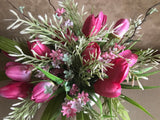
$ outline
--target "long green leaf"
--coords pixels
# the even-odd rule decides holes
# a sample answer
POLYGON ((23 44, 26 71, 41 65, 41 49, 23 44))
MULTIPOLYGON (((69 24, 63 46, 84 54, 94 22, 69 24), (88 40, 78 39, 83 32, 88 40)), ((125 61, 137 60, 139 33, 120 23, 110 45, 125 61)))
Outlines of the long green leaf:
POLYGON ((61 93, 63 94, 60 94, 57 96, 51 99, 48 104, 44 112, 43 113, 42 118, 41 116, 41 120, 56 120, 56 119, 61 113, 62 104, 64 101, 65 93, 61 93))
POLYGON ((150 70, 154 68, 152 67, 149 67, 145 68, 138 70, 133 73, 137 74, 142 74, 149 71, 150 70))
POLYGON ((141 76, 145 76, 145 77, 159 73, 160 71, 153 71, 155 72, 151 72, 142 74, 138 74, 136 75, 140 77, 141 76))
POLYGON ((9 79, 6 75, 4 71, 0 71, 0 81, 7 80, 9 79))
POLYGON ((76 114, 76 120, 90 120, 89 115, 84 113, 82 110, 81 112, 76 114))
POLYGON ((14 41, 4 37, 0 36, 0 49, 1 49, 6 52, 9 53, 13 52, 18 53, 20 52, 14 47, 16 46, 20 46, 18 42, 14 41))
POLYGON ((38 69, 49 78, 53 81, 57 83, 58 84, 60 84, 64 81, 62 79, 44 70, 39 67, 35 66, 37 69, 38 69))
MULTIPOLYGON (((131 85, 121 84, 121 87, 124 89, 142 89, 140 87, 135 85, 133 86, 131 85)), ((160 88, 160 86, 143 86, 144 89, 151 89, 156 88, 160 88)))
POLYGON ((120 117, 124 120, 130 120, 130 118, 128 112, 124 106, 123 106, 118 98, 112 98, 112 105, 114 109, 115 113, 116 111, 120 117))
POLYGON ((130 98, 126 96, 121 94, 120 98, 124 99, 125 100, 133 105, 137 107, 143 111, 147 114, 154 119, 155 119, 146 109, 136 102, 130 98))

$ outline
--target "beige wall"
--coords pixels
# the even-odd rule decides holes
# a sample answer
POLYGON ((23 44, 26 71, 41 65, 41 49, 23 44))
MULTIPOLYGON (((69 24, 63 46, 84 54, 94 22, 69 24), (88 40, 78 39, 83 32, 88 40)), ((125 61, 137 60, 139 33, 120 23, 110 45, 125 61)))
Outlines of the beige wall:
MULTIPOLYGON (((135 18, 139 15, 145 13, 146 9, 150 7, 152 5, 160 1, 158 0, 105 0, 74 0, 79 2, 80 6, 85 5, 85 9, 91 11, 92 9, 94 13, 98 13, 99 11, 103 11, 108 17, 108 21, 109 25, 112 21, 116 21, 120 18, 135 18)), ((139 103, 146 107, 157 119, 158 120, 160 117, 160 109, 159 111, 160 105, 160 87, 159 89, 145 90, 146 91, 136 90, 126 90, 128 91, 123 90, 124 93, 130 97, 131 97, 139 103)), ((140 32, 145 34, 142 38, 142 42, 137 46, 143 48, 151 47, 155 48, 160 49, 160 12, 155 14, 154 14, 150 17, 148 19, 144 24, 142 27, 144 29, 140 32)), ((31 11, 34 15, 38 15, 39 14, 44 15, 44 13, 51 15, 53 11, 46 0, 9 0, 12 1, 17 7, 20 6, 25 6, 25 10, 27 11, 31 11)), ((9 9, 14 9, 5 1, 7 0, 0 0, 0 35, 2 35, 10 38, 21 37, 22 37, 19 33, 11 30, 7 31, 6 27, 10 24, 2 19, 14 18, 8 10, 9 9)), ((126 103, 124 103, 128 109, 129 109, 132 120, 150 120, 152 119, 139 110, 126 103)), ((7 100, 3 98, 0 98, 0 120, 9 112, 9 106, 16 101, 11 100, 7 100)), ((160 85, 159 74, 156 75, 149 78, 151 79, 147 81, 143 81, 144 85, 160 85)), ((0 55, 0 65, 2 69, 6 60, 2 57, 0 55)), ((39 120, 40 116, 39 112, 34 120, 39 120)), ((6 85, 6 82, 0 82, 0 86, 6 85)), ((53 3, 57 4, 57 1, 51 0, 54 2, 53 3)), ((159 9, 160 11, 160 7, 158 7, 159 9)))

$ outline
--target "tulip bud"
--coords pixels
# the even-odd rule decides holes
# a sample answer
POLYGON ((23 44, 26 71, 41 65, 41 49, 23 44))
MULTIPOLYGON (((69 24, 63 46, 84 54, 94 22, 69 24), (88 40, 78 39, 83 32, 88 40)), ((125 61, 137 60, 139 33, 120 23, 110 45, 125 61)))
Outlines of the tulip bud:
POLYGON ((129 23, 128 19, 121 19, 117 21, 114 27, 114 29, 113 34, 120 38, 122 38, 127 31, 128 31, 129 27, 129 23))
MULTIPOLYGON (((86 48, 82 53, 83 60, 83 64, 85 64, 89 61, 91 60, 91 55, 93 55, 93 58, 94 56, 97 60, 98 59, 101 53, 101 52, 100 48, 98 44, 94 42, 93 42, 89 43, 89 44, 86 48)), ((95 58, 92 59, 93 61, 94 59, 95 58)))
POLYGON ((5 72, 7 76, 8 77, 13 80, 18 81, 24 82, 29 81, 31 77, 31 72, 32 74, 31 69, 32 66, 30 65, 25 65, 20 63, 12 62, 8 62, 6 65, 5 72))
POLYGON ((37 103, 41 103, 49 100, 53 97, 50 96, 53 94, 55 87, 54 83, 53 82, 49 82, 43 81, 39 83, 33 88, 31 99, 32 100, 36 102, 37 103))
POLYGON ((96 35, 106 23, 107 19, 107 16, 102 13, 104 12, 100 12, 98 16, 96 18, 93 14, 88 17, 84 23, 82 30, 82 31, 86 37, 89 37, 93 35, 96 35))
POLYGON ((119 55, 129 60, 129 67, 132 67, 137 61, 138 57, 135 53, 134 55, 130 50, 126 50, 122 52, 119 54, 119 55))
POLYGON ((19 97, 24 98, 28 96, 29 88, 29 84, 25 82, 15 82, 11 83, 1 88, 0 89, 0 96, 3 97, 10 99, 17 99, 19 97))
POLYGON ((40 59, 39 55, 40 56, 46 56, 46 53, 48 57, 49 55, 51 52, 51 51, 47 46, 43 44, 39 41, 34 42, 30 43, 28 40, 27 45, 28 43, 28 48, 29 48, 32 54, 32 55, 36 56, 36 58, 40 59))

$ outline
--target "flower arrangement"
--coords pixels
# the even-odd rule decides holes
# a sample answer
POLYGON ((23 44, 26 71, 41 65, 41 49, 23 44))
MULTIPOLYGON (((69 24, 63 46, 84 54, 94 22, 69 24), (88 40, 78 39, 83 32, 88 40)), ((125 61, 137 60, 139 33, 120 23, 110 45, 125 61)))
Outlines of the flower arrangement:
MULTIPOLYGON (((84 22, 83 17, 86 13, 83 8, 79 13, 78 8, 78 4, 71 0, 65 0, 59 3, 60 8, 56 10, 49 0, 49 2, 55 11, 52 18, 50 18, 46 15, 43 17, 39 15, 37 20, 29 11, 27 16, 23 13, 23 9, 18 10, 21 16, 21 18, 14 10, 9 10, 18 18, 7 29, 16 29, 23 25, 24 25, 24 29, 19 33, 24 34, 29 34, 30 36, 27 41, 16 41, 8 39, 4 37, 0 37, 0 48, 5 55, 12 59, 6 64, 5 71, 5 75, 2 79, 12 79, 11 83, 1 88, 0 89, 0 96, 10 99, 17 99, 21 100, 10 108, 14 111, 7 115, 3 120, 29 120, 33 118, 36 112, 40 108, 42 104, 47 102, 48 104, 40 120, 56 120, 60 116, 62 120, 69 119, 74 117, 78 120, 104 120, 102 119, 115 120, 121 118, 124 120, 130 120, 128 113, 124 106, 120 102, 124 100, 139 108, 154 119, 154 117, 144 108, 139 104, 130 98, 124 95, 121 91, 123 89, 148 89, 160 87, 160 86, 143 86, 140 79, 148 79, 147 77, 156 73, 160 72, 159 70, 149 72, 158 65, 159 65, 160 57, 156 50, 149 48, 145 50, 135 48, 134 46, 139 40, 139 38, 134 38, 136 32, 150 14, 158 10, 155 7, 160 4, 158 3, 151 7, 146 13, 144 17, 141 16, 135 20, 121 19, 109 26, 107 24, 107 16, 101 11, 96 17, 93 13, 87 17, 84 22), (97 107, 96 111, 93 105, 97 107), (133 84, 137 82, 138 85, 133 84)), ((10 1, 9 3, 15 8, 13 4, 10 1)))

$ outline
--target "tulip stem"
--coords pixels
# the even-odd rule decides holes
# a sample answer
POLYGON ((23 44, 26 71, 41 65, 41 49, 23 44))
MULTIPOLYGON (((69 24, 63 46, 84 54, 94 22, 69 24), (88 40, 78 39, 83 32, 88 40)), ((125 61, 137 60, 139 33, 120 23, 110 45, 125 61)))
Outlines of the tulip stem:
POLYGON ((160 5, 160 2, 157 3, 152 6, 147 10, 143 19, 141 22, 141 24, 140 22, 137 26, 133 25, 135 26, 133 33, 125 42, 126 44, 128 42, 134 37, 139 26, 141 26, 146 20, 151 13, 151 12, 153 9, 154 8, 159 5, 160 5))
POLYGON ((50 5, 54 10, 56 13, 56 8, 54 6, 51 2, 51 0, 48 0, 48 1, 50 5))

